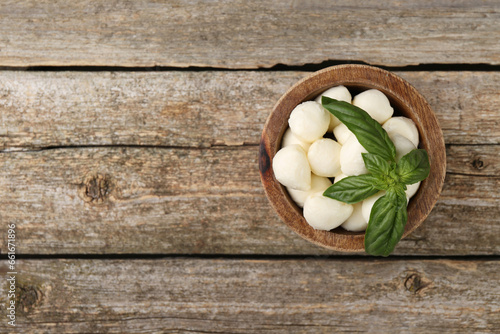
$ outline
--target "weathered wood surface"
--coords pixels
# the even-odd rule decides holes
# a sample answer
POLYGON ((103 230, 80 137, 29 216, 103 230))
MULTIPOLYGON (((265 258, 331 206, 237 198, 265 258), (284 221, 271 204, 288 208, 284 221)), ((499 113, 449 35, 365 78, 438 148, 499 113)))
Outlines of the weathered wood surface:
MULTIPOLYGON (((189 148, 133 148, 117 147, 52 149, 39 151, 2 153, 0 161, 0 197, 2 201, 2 221, 16 222, 19 239, 18 252, 26 254, 132 253, 191 254, 335 254, 305 241, 292 232, 280 221, 264 194, 258 171, 258 154, 256 145, 235 147, 189 148)), ((448 172, 442 194, 437 205, 420 228, 398 245, 395 254, 448 255, 500 254, 500 180, 498 176, 500 145, 456 146, 448 149, 448 172)), ((0 233, 4 246, 7 238, 6 225, 1 225, 0 233)))
MULTIPOLYGON (((23 260, 18 263, 18 278, 17 333, 139 333, 187 333, 329 333, 333 332, 406 333, 496 333, 500 327, 500 286, 492 283, 498 280, 499 261, 409 260, 345 260, 323 259, 277 260, 173 259, 148 260, 23 260)), ((1 284, 0 299, 6 296, 5 284, 1 284)), ((0 323, 0 331, 7 330, 6 320, 0 323)), ((6 312, 4 303, 0 303, 2 315, 6 312)), ((7 270, 5 265, 1 265, 2 277, 7 270)))
MULTIPOLYGON (((194 72, 29 72, 2 71, 0 75, 0 148, 36 148, 52 146, 121 145, 204 147, 226 145, 258 144, 263 126, 274 105, 285 91, 296 82, 310 73, 303 72, 257 72, 253 71, 229 72, 220 71, 194 72)), ((500 144, 500 95, 500 72, 396 72, 416 87, 426 98, 435 112, 442 128, 446 144, 500 144)))
MULTIPOLYGON (((329 333, 333 332, 408 333, 495 333, 500 327, 500 289, 498 283, 500 244, 500 72, 488 65, 500 65, 500 8, 497 1, 338 1, 334 3, 301 0, 257 1, 79 1, 11 0, 0 3, 0 70, 0 102, 0 254, 6 254, 7 223, 16 223, 16 254, 48 254, 37 259, 17 260, 16 294, 18 327, 14 331, 6 325, 7 282, 0 283, 0 332, 33 333, 160 333, 329 333), (447 176, 441 198, 424 224, 396 247, 393 258, 343 257, 300 239, 279 220, 264 194, 258 174, 258 145, 263 125, 276 101, 293 84, 310 73, 295 71, 244 71, 277 65, 319 64, 328 62, 356 61, 391 66, 418 64, 451 64, 456 71, 461 64, 477 64, 467 68, 493 70, 482 72, 409 71, 395 72, 413 84, 428 99, 440 122, 447 143, 447 176), (16 71, 34 66, 53 66, 70 71, 38 72, 16 71), (209 67, 220 71, 174 71, 181 67, 209 67), (438 258, 458 255, 467 260, 438 258), (148 254, 171 254, 165 258, 148 254), (413 255, 430 256, 427 261, 413 255)), ((7 264, 0 262, 0 277, 6 278, 7 264)))
MULTIPOLYGON (((17 223, 22 242, 18 251, 26 254, 91 253, 320 254, 331 253, 304 241, 288 230, 275 215, 263 193, 257 169, 257 146, 263 125, 274 104, 286 89, 309 73, 299 72, 84 72, 7 72, 0 73, 1 146, 5 152, 0 155, 0 194, 3 204, 2 219, 17 223), (36 150, 28 152, 8 152, 17 150, 36 150), (49 146, 55 149, 35 151, 49 146), (109 146, 92 148, 80 146, 109 146)), ((448 174, 442 197, 424 225, 398 246, 397 254, 445 255, 500 254, 499 196, 499 100, 500 76, 495 72, 399 72, 425 95, 434 109, 443 128, 447 144, 448 174)), ((2 246, 7 234, 2 232, 2 246)))
POLYGON ((430 63, 473 63, 500 64, 500 46, 498 42, 500 13, 497 1, 372 1, 348 0, 333 2, 301 0, 260 1, 146 1, 65 1, 14 0, 3 1, 0 7, 0 66, 24 67, 41 65, 58 66, 211 66, 223 68, 246 68, 269 67, 277 64, 298 65, 306 63, 320 63, 326 60, 361 60, 372 64, 399 65, 430 63))

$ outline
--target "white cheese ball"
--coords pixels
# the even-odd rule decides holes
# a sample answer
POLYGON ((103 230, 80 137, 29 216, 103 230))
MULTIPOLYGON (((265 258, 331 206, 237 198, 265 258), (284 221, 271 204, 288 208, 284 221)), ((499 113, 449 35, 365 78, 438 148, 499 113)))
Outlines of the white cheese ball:
POLYGON ((418 182, 410 185, 406 185, 407 189, 405 192, 408 200, 415 195, 418 190, 420 186, 421 182, 418 182))
POLYGON ((349 218, 341 225, 341 227, 348 231, 357 232, 358 232, 366 230, 368 222, 363 216, 362 213, 362 202, 352 204, 353 208, 353 212, 349 218))
POLYGON ((326 177, 334 177, 340 173, 340 151, 342 146, 334 140, 327 138, 323 138, 317 140, 312 143, 307 153, 307 157, 312 171, 315 175, 326 177))
POLYGON ((338 175, 334 178, 334 182, 332 183, 336 183, 338 182, 344 178, 345 178, 348 176, 342 173, 338 175))
POLYGON ((320 192, 310 197, 305 201, 303 213, 306 220, 314 229, 321 230, 330 230, 339 226, 353 213, 353 206, 324 196, 320 192))
MULTIPOLYGON (((320 104, 321 104, 321 100, 322 96, 324 96, 341 101, 345 101, 346 102, 351 103, 352 97, 349 91, 346 87, 341 85, 342 86, 337 86, 329 89, 324 92, 314 100, 320 104)), ((332 132, 334 128, 340 124, 341 124, 340 120, 331 113, 327 111, 330 115, 330 122, 329 126, 328 131, 332 132)))
POLYGON ((396 134, 389 136, 392 141, 393 142, 396 149, 396 161, 398 161, 405 155, 416 148, 416 146, 408 139, 400 135, 396 134))
POLYGON ((334 135, 337 141, 342 145, 344 145, 348 138, 353 134, 347 127, 344 123, 339 124, 341 125, 336 126, 333 130, 334 135))
POLYGON ((365 199, 362 203, 362 215, 364 219, 368 222, 370 217, 371 211, 375 202, 381 197, 385 195, 385 191, 382 191, 365 199))
POLYGON ((340 153, 340 161, 341 169, 342 173, 348 176, 359 175, 369 173, 365 166, 361 153, 367 153, 367 152, 354 135, 351 135, 344 145, 342 147, 340 153))
POLYGON ((274 157, 272 163, 273 171, 276 178, 282 185, 293 189, 305 191, 310 190, 311 186, 311 171, 306 154, 300 145, 290 145, 279 150, 274 157))
POLYGON ((311 143, 306 142, 299 138, 293 134, 290 128, 289 129, 288 127, 283 136, 282 141, 281 147, 283 148, 284 147, 297 144, 301 146, 304 150, 306 152, 307 152, 311 144, 311 143))
POLYGON ((353 98, 352 104, 362 109, 368 113, 371 117, 381 124, 388 120, 392 116, 394 111, 390 104, 389 99, 380 91, 375 89, 371 89, 361 93, 357 95, 353 98))
POLYGON ((383 125, 384 130, 389 134, 389 136, 396 134, 400 135, 408 139, 413 143, 415 147, 418 147, 419 141, 419 135, 418 130, 415 124, 411 119, 404 117, 392 117, 386 121, 383 125))
POLYGON ((321 137, 327 132, 330 121, 329 111, 328 113, 321 105, 314 101, 308 101, 300 104, 294 108, 290 115, 288 122, 290 128, 293 134, 307 142, 312 142, 321 137))
POLYGON ((308 197, 317 193, 323 193, 328 187, 332 185, 332 183, 329 179, 325 177, 321 177, 311 173, 311 189, 308 191, 303 191, 287 188, 287 190, 290 196, 299 207, 303 207, 305 202, 308 197))

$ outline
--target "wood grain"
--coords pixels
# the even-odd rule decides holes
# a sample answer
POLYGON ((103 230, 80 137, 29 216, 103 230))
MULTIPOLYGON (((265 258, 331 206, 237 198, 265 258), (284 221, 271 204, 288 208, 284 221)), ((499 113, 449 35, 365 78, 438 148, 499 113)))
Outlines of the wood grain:
MULTIPOLYGON (((129 145, 198 147, 224 145, 259 144, 261 132, 268 115, 282 94, 297 81, 310 74, 305 72, 256 72, 252 71, 222 72, 27 72, 3 71, 0 75, 0 149, 38 148, 58 146, 129 145)), ((439 121, 447 144, 500 144, 500 113, 497 108, 500 103, 500 72, 395 72, 418 89, 429 102, 439 121)))
POLYGON ((496 145, 449 145, 447 148, 447 153, 448 163, 447 167, 448 173, 468 175, 475 175, 495 178, 500 175, 500 148, 496 145))
MULTIPOLYGON (((456 333, 460 332, 495 333, 500 326, 500 286, 491 283, 498 279, 499 261, 409 260, 343 260, 321 259, 286 260, 245 260, 168 258, 152 260, 21 260, 18 265, 18 279, 19 293, 17 333, 69 332, 74 333, 104 332, 109 333, 184 333, 188 332, 213 333, 312 333, 355 332, 386 333, 389 327, 395 332, 456 333)), ((5 284, 1 284, 0 299, 6 297, 5 284)), ((1 331, 7 330, 6 321, 1 321, 0 326, 1 331)), ((1 264, 2 276, 7 271, 6 265, 1 264)), ((5 303, 0 303, 0 310, 5 314, 5 303)))
POLYGON ((199 66, 211 66, 221 68, 249 68, 270 67, 277 64, 298 65, 309 63, 320 63, 326 60, 358 60, 370 63, 396 66, 426 63, 473 63, 500 64, 500 48, 497 37, 500 33, 498 3, 494 1, 469 2, 463 1, 344 1, 332 3, 320 1, 225 1, 210 2, 181 0, 173 2, 162 2, 147 0, 128 2, 82 0, 69 2, 61 0, 55 1, 15 0, 2 3, 0 21, 0 66, 114 66, 135 67, 172 66, 176 67, 199 66))
MULTIPOLYGON (((500 288, 498 282, 500 245, 500 94, 500 43, 500 8, 497 1, 381 1, 365 0, 327 2, 316 0, 241 1, 157 0, 119 1, 89 0, 7 0, 0 3, 0 219, 0 254, 6 254, 7 223, 16 223, 16 271, 17 333, 329 333, 333 332, 406 333, 495 333, 500 327, 500 288), (424 223, 398 245, 391 259, 342 256, 303 240, 280 221, 264 193, 258 172, 258 146, 264 123, 277 100, 290 86, 311 73, 295 71, 254 71, 278 65, 326 64, 352 61, 391 66, 436 64, 459 71, 396 71, 428 99, 442 127, 446 143, 447 177, 438 203, 424 223), (463 260, 439 257, 464 255, 463 260), (486 69, 484 73, 463 70, 468 69, 486 69)), ((7 281, 0 284, 0 314, 6 315, 7 281)), ((13 332, 4 316, 0 332, 13 332)), ((1 262, 0 275, 5 279, 8 271, 6 262, 1 262)))
MULTIPOLYGON (((257 146, 202 148, 72 148, 25 152, 2 153, 0 161, 0 196, 3 204, 2 221, 16 223, 19 240, 18 252, 25 254, 104 254, 108 253, 173 254, 336 254, 306 242, 292 232, 278 218, 265 196, 259 177, 257 146)), ((395 254, 445 255, 500 254, 500 218, 499 176, 490 176, 491 168, 470 170, 474 160, 463 159, 471 151, 469 146, 450 146, 447 164, 450 168, 440 200, 422 226, 397 246, 395 254)), ((500 152, 498 145, 476 146, 485 166, 495 165, 500 152)), ((6 225, 1 225, 0 230, 3 253, 6 240, 6 225)))

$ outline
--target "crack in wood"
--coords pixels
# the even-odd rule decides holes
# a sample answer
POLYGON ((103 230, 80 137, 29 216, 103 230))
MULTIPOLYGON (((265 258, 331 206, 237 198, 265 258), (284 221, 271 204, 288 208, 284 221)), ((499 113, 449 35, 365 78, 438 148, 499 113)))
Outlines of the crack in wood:
POLYGON ((134 66, 130 67, 124 66, 105 65, 101 66, 89 65, 79 65, 75 66, 67 65, 41 66, 0 66, 0 71, 20 71, 43 72, 145 72, 166 72, 170 71, 183 72, 202 72, 221 71, 232 72, 243 71, 266 72, 294 71, 313 72, 320 70, 326 67, 344 64, 354 64, 373 65, 391 71, 460 71, 477 72, 500 71, 500 65, 496 64, 482 63, 422 63, 399 66, 379 65, 374 64, 360 60, 346 59, 327 59, 323 61, 299 64, 292 64, 278 63, 266 66, 248 67, 240 67, 200 66, 134 66))

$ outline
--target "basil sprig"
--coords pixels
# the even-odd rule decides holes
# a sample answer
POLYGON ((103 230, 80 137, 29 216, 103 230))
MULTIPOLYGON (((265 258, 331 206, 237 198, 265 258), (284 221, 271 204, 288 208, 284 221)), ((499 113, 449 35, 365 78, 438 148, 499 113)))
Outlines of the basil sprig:
POLYGON ((423 180, 429 175, 430 167, 428 156, 426 150, 416 149, 411 151, 396 162, 396 151, 395 146, 382 126, 365 111, 349 103, 322 96, 322 106, 339 119, 355 135, 359 142, 368 152, 362 154, 365 165, 369 173, 357 176, 349 176, 330 186, 322 195, 350 204, 354 204, 374 195, 380 191, 385 191, 385 194, 374 203, 365 234, 365 251, 372 255, 388 256, 393 250, 402 237, 407 220, 407 200, 405 192, 406 186, 423 180))

